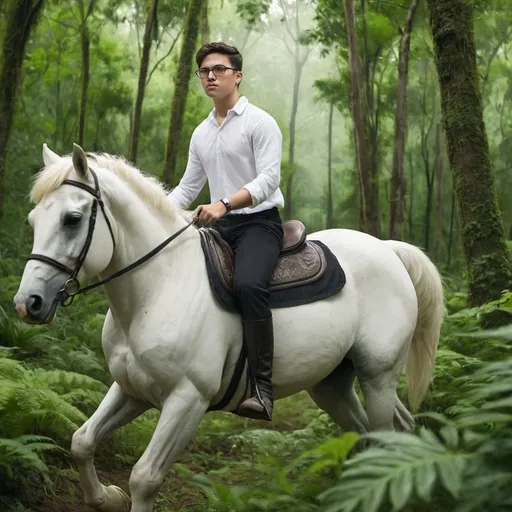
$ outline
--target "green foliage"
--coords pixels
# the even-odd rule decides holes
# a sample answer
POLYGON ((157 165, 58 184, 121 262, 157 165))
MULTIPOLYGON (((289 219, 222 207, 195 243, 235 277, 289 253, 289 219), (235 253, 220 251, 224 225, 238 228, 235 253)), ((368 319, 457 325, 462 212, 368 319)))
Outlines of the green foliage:
POLYGON ((248 26, 253 27, 259 28, 258 26, 261 21, 262 16, 267 13, 267 12, 271 3, 267 0, 241 0, 237 2, 237 7, 236 11, 239 16, 246 22, 248 26))
POLYGON ((14 498, 21 498, 20 488, 28 491, 35 479, 40 480, 48 487, 51 483, 51 473, 45 461, 45 454, 60 454, 60 457, 67 456, 70 436, 86 419, 86 415, 79 408, 96 408, 105 391, 105 385, 87 376, 57 370, 49 371, 37 368, 31 369, 17 361, 4 357, 0 361, 0 478, 2 482, 2 490, 0 494, 0 504, 11 503, 14 498))
POLYGON ((2 484, 0 495, 0 507, 3 511, 9 508, 26 493, 30 491, 30 487, 36 482, 48 487, 52 486, 50 470, 42 458, 43 454, 61 450, 51 439, 41 436, 25 435, 10 439, 0 437, 0 477, 2 484))
POLYGON ((86 416, 75 406, 83 404, 82 400, 89 400, 93 397, 95 392, 105 391, 103 384, 87 376, 61 371, 48 371, 40 369, 28 369, 20 363, 3 357, 0 361, 0 378, 2 384, 0 390, 0 435, 14 437, 29 433, 49 436, 63 441, 68 439, 74 430, 86 420, 86 416))

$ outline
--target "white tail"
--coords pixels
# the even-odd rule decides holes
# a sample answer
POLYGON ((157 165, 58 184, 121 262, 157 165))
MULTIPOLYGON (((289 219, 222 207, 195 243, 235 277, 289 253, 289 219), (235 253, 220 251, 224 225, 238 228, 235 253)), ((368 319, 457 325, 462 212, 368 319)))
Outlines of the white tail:
POLYGON ((441 326, 445 312, 445 308, 442 279, 436 267, 422 250, 410 244, 392 240, 385 241, 398 256, 406 268, 415 287, 418 303, 418 315, 416 327, 411 344, 406 365, 407 393, 410 406, 413 411, 417 410, 420 405, 429 386, 435 362, 441 326))

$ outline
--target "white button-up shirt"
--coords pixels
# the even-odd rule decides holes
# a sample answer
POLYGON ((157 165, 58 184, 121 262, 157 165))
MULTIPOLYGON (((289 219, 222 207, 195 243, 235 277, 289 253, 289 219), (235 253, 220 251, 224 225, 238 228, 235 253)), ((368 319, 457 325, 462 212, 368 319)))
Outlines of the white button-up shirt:
POLYGON ((188 208, 198 195, 208 179, 212 204, 245 188, 250 193, 253 206, 232 211, 238 213, 252 213, 284 205, 284 198, 279 187, 280 179, 282 147, 282 134, 274 118, 266 112, 250 103, 243 95, 233 108, 227 112, 227 116, 219 128, 214 108, 210 114, 193 132, 190 143, 188 163, 184 174, 178 186, 169 194, 169 198, 182 209, 188 208))

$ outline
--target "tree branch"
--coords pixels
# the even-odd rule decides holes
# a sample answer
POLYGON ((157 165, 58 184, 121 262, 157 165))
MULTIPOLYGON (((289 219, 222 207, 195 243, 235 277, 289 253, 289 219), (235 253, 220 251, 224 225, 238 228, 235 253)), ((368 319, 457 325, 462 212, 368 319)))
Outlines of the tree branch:
POLYGON ((404 10, 408 10, 408 6, 401 5, 397 3, 390 0, 380 0, 380 1, 396 7, 404 10))
POLYGON ((148 77, 146 81, 146 85, 148 84, 154 72, 163 60, 164 60, 170 55, 173 50, 178 39, 182 31, 181 29, 178 33, 171 46, 165 55, 156 62, 148 76, 148 77))
POLYGON ((50 20, 67 28, 74 30, 76 30, 76 27, 74 27, 65 23, 50 17, 51 16, 44 15, 44 17, 50 20))

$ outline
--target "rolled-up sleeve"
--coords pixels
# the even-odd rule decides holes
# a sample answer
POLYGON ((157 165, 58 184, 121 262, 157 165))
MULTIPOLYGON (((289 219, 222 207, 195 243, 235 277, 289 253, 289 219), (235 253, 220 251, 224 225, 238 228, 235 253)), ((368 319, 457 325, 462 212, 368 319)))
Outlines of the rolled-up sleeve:
POLYGON ((168 198, 176 204, 179 208, 184 209, 188 208, 192 202, 196 199, 206 182, 207 178, 205 171, 197 152, 196 147, 195 136, 196 132, 194 132, 191 138, 187 166, 183 176, 178 185, 168 194, 168 198))
POLYGON ((252 142, 257 174, 257 177, 243 187, 250 193, 252 200, 252 208, 266 200, 275 193, 278 188, 280 183, 282 148, 282 134, 276 122, 270 115, 258 123, 253 130, 252 135, 252 142))

